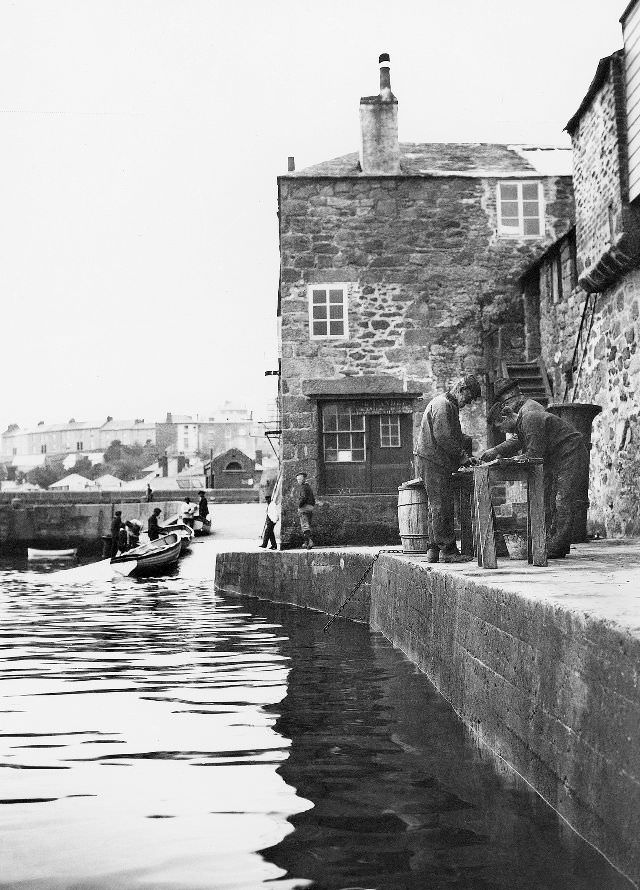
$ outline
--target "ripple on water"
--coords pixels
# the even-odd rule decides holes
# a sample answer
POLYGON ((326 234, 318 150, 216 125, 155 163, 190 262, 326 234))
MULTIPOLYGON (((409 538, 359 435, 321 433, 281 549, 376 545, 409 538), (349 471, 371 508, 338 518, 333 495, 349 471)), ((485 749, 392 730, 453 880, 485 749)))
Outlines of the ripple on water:
POLYGON ((257 601, 213 596, 210 585, 179 577, 143 583, 129 579, 76 586, 42 575, 0 574, 0 642, 7 655, 0 665, 1 887, 22 890, 145 888, 257 890, 261 886, 290 890, 312 885, 321 890, 567 890, 618 890, 629 885, 576 836, 537 797, 474 745, 446 704, 399 653, 363 627, 337 621, 325 635, 322 616, 257 601))

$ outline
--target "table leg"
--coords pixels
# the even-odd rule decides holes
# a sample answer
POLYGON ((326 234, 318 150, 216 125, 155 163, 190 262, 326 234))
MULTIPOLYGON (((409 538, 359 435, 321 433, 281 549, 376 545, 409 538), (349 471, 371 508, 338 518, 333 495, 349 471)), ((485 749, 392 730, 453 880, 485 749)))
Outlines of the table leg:
POLYGON ((547 566, 547 555, 544 498, 544 471, 542 465, 536 465, 530 468, 528 475, 528 502, 529 530, 531 557, 530 561, 537 566, 547 566))
POLYGON ((461 534, 461 552, 466 555, 474 555, 474 541, 472 523, 472 490, 470 485, 464 484, 460 486, 460 509, 459 513, 461 534))
POLYGON ((474 505, 476 536, 478 560, 478 565, 487 568, 497 568, 492 507, 489 486, 489 469, 484 467, 474 468, 474 505))

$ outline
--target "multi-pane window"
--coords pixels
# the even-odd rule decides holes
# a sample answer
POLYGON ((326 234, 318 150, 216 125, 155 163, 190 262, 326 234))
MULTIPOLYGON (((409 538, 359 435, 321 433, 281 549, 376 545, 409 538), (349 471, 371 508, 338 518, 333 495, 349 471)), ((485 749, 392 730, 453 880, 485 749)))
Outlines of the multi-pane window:
POLYGON ((40 449, 42 454, 46 454, 47 450, 47 445, 42 443, 40 449))
POLYGON ((334 284, 332 285, 312 285, 308 288, 311 339, 345 338, 347 334, 347 286, 334 284))
POLYGON ((365 418, 363 414, 356 414, 350 406, 333 405, 325 407, 323 418, 324 457, 325 463, 365 462, 365 418))
POLYGON ((380 444, 382 448, 396 448, 401 446, 400 423, 400 415, 384 415, 380 417, 380 444))
POLYGON ((83 449, 83 442, 81 441, 77 441, 76 444, 76 450, 78 451, 82 451, 83 449))
POLYGON ((498 210, 498 232, 500 236, 523 237, 541 237, 544 233, 544 214, 542 188, 540 182, 528 182, 503 182, 498 184, 497 202, 498 210))

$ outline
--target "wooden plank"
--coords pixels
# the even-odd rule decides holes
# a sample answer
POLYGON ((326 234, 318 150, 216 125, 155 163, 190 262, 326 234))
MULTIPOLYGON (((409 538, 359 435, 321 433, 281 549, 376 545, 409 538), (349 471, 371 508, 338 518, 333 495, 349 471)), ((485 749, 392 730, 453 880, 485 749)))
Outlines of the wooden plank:
POLYGON ((474 552, 474 541, 472 517, 473 501, 472 492, 472 488, 468 483, 460 485, 460 509, 459 513, 461 534, 461 553, 473 556, 474 552))
POLYGON ((529 530, 531 542, 531 560, 535 566, 547 566, 547 554, 544 501, 544 472, 542 464, 530 467, 528 474, 528 498, 529 530))
POLYGON ((492 508, 489 485, 489 467, 479 467, 474 469, 474 508, 476 529, 478 565, 485 568, 497 568, 492 508))

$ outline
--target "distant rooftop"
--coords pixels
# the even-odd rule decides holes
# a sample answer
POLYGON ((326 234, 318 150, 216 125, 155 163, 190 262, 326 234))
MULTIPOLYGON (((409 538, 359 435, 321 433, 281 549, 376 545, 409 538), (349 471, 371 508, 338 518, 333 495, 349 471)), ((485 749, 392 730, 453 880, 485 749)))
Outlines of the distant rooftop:
MULTIPOLYGON (((523 175, 536 176, 570 176, 572 172, 572 153, 570 147, 545 146, 486 143, 400 143, 400 162, 402 174, 410 176, 459 176, 475 178, 523 175)), ((283 178, 362 176, 357 151, 297 171, 284 174, 283 178)))

